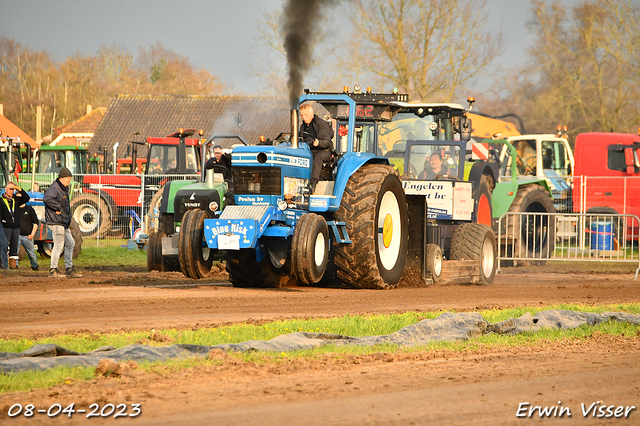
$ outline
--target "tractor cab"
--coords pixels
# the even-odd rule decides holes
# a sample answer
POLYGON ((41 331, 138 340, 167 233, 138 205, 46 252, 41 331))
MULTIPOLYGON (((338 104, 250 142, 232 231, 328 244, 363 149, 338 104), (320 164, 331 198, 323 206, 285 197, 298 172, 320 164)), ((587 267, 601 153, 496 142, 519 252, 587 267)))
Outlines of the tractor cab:
POLYGON ((466 116, 466 112, 462 105, 451 103, 413 103, 403 102, 396 104, 402 108, 393 117, 391 121, 380 126, 378 142, 380 155, 384 155, 402 176, 405 172, 405 166, 404 159, 408 141, 436 141, 440 140, 449 141, 457 140, 468 141, 470 137, 471 122, 466 116))
POLYGON ((164 137, 147 137, 148 153, 146 164, 146 175, 179 174, 195 174, 199 173, 201 164, 200 149, 200 139, 196 138, 189 138, 198 131, 194 129, 178 129, 180 130, 164 137))

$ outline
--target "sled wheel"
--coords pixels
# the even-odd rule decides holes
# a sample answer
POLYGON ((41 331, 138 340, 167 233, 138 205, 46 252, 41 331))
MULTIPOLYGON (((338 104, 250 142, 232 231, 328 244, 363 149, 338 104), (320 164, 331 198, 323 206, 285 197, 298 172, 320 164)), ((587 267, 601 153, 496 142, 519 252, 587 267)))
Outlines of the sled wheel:
POLYGON ((442 272, 443 264, 443 256, 441 248, 436 244, 427 244, 426 249, 426 266, 427 278, 431 278, 434 284, 440 281, 442 272))

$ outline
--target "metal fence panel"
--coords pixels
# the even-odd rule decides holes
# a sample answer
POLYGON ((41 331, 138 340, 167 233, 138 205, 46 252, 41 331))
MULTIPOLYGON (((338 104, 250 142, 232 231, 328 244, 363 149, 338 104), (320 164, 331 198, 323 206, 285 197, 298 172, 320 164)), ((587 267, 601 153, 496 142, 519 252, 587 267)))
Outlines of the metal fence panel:
POLYGON ((503 261, 538 261, 543 260, 629 262, 638 263, 635 278, 640 270, 640 260, 638 247, 640 223, 638 216, 629 214, 545 213, 508 212, 501 216, 498 222, 498 269, 503 261))
MULTIPOLYGON (((70 202, 73 215, 79 225, 84 238, 83 246, 116 246, 126 244, 126 240, 147 231, 149 220, 149 206, 154 199, 159 200, 161 194, 156 195, 165 183, 174 180, 198 180, 200 175, 182 175, 172 174, 168 175, 102 174, 75 174, 70 185, 70 202)), ((24 189, 45 191, 58 176, 55 174, 36 174, 34 179, 30 174, 18 174, 19 184, 24 189)), ((159 202, 157 202, 155 214, 157 219, 159 202)))

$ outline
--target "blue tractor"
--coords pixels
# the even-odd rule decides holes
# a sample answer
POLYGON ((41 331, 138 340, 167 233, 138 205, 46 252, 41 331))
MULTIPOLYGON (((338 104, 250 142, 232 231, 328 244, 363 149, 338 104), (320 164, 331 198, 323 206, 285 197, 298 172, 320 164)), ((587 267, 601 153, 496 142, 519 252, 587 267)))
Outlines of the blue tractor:
MULTIPOLYGON (((237 287, 277 287, 318 284, 354 288, 388 288, 396 286, 402 277, 409 251, 417 253, 417 262, 423 265, 423 278, 430 279, 432 269, 437 268, 440 277, 442 254, 426 268, 426 243, 442 246, 445 256, 449 254, 448 242, 452 241, 449 229, 436 233, 427 230, 426 198, 418 193, 416 211, 423 209, 410 225, 408 203, 398 171, 405 159, 397 158, 392 162, 393 152, 385 148, 393 142, 388 140, 392 131, 388 125, 396 114, 410 105, 406 94, 361 92, 357 87, 352 93, 346 87, 343 93, 313 93, 306 90, 299 103, 317 102, 328 112, 325 119, 331 119, 335 130, 333 156, 323 164, 320 181, 311 194, 309 184, 313 159, 310 148, 298 139, 298 110, 291 110, 291 133, 288 141, 272 146, 247 146, 235 148, 232 153, 235 205, 226 206, 218 218, 204 219, 202 229, 193 221, 193 229, 181 229, 193 235, 194 250, 218 250, 223 251, 231 284, 237 287)), ((437 225, 458 226, 451 218, 440 219, 437 225)), ((464 220, 471 221, 473 211, 464 220)), ((429 114, 426 109, 422 117, 429 114)))

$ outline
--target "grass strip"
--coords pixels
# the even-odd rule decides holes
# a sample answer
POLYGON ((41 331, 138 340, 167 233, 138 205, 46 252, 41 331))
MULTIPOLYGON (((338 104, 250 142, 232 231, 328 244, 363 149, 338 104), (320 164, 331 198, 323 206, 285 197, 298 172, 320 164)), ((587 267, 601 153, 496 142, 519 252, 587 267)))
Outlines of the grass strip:
MULTIPOLYGON (((388 334, 427 318, 435 318, 443 312, 407 312, 402 314, 362 316, 350 316, 322 319, 276 321, 262 325, 240 324, 215 328, 206 328, 194 330, 179 330, 171 329, 113 334, 65 335, 35 340, 20 339, 16 340, 0 340, 0 352, 19 352, 40 343, 54 343, 73 351, 86 352, 105 345, 121 347, 134 343, 140 343, 164 346, 179 343, 206 345, 214 345, 224 343, 238 343, 253 339, 267 340, 279 335, 300 331, 332 333, 357 337, 388 334), (149 340, 153 334, 165 341, 149 340)), ((260 364, 271 362, 280 362, 299 357, 317 357, 323 354, 341 354, 358 355, 385 352, 418 352, 436 350, 465 351, 491 347, 513 347, 539 344, 545 341, 588 338, 595 332, 611 335, 636 336, 640 333, 640 326, 618 322, 607 322, 593 326, 584 326, 571 330, 542 330, 535 332, 527 332, 512 336, 489 334, 462 342, 436 342, 425 346, 405 347, 387 344, 368 347, 362 346, 344 346, 326 345, 317 349, 275 353, 234 353, 230 356, 260 364)), ((94 377, 95 367, 57 367, 43 371, 31 371, 12 374, 0 374, 0 393, 23 391, 51 386, 73 380, 88 380, 94 377)), ((492 323, 520 316, 529 311, 533 315, 542 310, 557 309, 599 313, 608 311, 625 312, 635 314, 640 313, 640 302, 630 304, 602 305, 597 306, 565 304, 542 307, 524 307, 499 310, 485 310, 480 312, 484 319, 492 323)), ((141 371, 170 372, 201 365, 216 363, 201 356, 185 359, 140 363, 141 371)))

